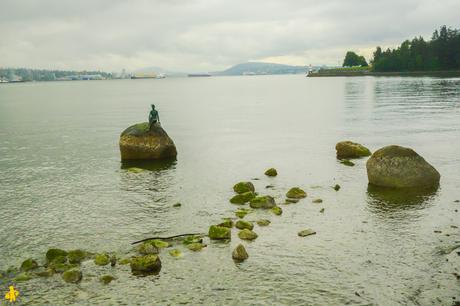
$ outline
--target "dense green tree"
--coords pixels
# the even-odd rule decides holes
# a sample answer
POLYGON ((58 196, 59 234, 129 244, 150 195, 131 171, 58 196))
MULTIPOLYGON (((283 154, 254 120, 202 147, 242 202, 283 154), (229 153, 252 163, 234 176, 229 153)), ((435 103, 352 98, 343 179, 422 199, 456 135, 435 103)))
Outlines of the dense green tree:
POLYGON ((352 51, 348 51, 345 56, 344 61, 342 66, 344 67, 363 66, 368 66, 368 65, 364 57, 362 56, 357 55, 356 53, 352 51))

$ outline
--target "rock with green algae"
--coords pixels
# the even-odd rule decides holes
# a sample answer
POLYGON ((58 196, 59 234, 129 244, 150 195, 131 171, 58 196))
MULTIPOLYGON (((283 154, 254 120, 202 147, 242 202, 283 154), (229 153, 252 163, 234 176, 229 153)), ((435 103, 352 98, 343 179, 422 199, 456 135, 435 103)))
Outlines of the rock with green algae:
POLYGON ((340 163, 347 166, 354 166, 355 164, 351 161, 347 159, 344 159, 340 160, 340 163))
POLYGON ((119 265, 125 265, 130 264, 131 260, 130 258, 123 258, 125 259, 121 259, 119 262, 119 265))
POLYGON ((156 239, 148 241, 153 245, 159 249, 165 248, 169 247, 169 243, 165 241, 159 239, 156 239))
POLYGON ((237 193, 240 194, 248 192, 254 192, 255 190, 254 185, 250 182, 239 182, 233 186, 233 190, 237 193))
POLYGON ((208 235, 210 239, 215 240, 231 239, 231 231, 229 228, 215 225, 211 225, 209 229, 208 235))
POLYGON ((182 256, 182 252, 178 249, 173 249, 169 251, 169 254, 173 257, 177 258, 182 256))
POLYGON ((316 234, 316 232, 314 230, 310 229, 306 229, 298 232, 298 236, 302 237, 306 237, 307 236, 316 234))
POLYGON ((271 211, 276 215, 281 215, 282 213, 282 208, 278 206, 276 206, 272 208, 271 211))
POLYGON ((236 228, 241 229, 247 229, 252 230, 254 226, 252 222, 247 221, 243 220, 238 220, 235 225, 236 228))
POLYGON ((54 275, 54 270, 50 268, 45 268, 47 269, 42 269, 44 270, 34 272, 35 275, 39 277, 50 277, 54 275))
POLYGON ((251 230, 247 229, 243 229, 238 233, 238 237, 243 240, 253 240, 257 238, 259 236, 256 233, 251 230))
POLYGON ((324 202, 323 201, 323 200, 319 198, 317 198, 313 200, 312 203, 316 203, 316 204, 324 202))
POLYGON ((25 272, 23 272, 19 274, 14 277, 13 280, 15 282, 25 282, 31 279, 32 279, 32 277, 29 273, 25 272))
POLYGON ((192 244, 188 244, 187 247, 190 250, 195 252, 200 251, 205 247, 206 247, 206 245, 202 243, 190 243, 192 244))
POLYGON ((229 228, 233 228, 234 224, 232 220, 229 218, 225 218, 223 222, 217 225, 220 226, 229 228))
POLYGON ((110 275, 104 275, 99 278, 99 280, 100 282, 106 285, 110 283, 111 282, 116 279, 114 276, 110 275))
POLYGON ((423 189, 436 188, 439 186, 440 176, 439 172, 421 156, 411 149, 395 145, 391 145, 382 148, 376 151, 369 159, 366 164, 368 179, 370 184, 376 186, 390 188, 418 188, 423 189))
POLYGON ((260 219, 255 222, 260 226, 268 226, 271 222, 270 220, 266 219, 260 219))
POLYGON ((48 263, 53 261, 58 257, 66 257, 68 253, 64 250, 55 248, 52 248, 47 251, 45 256, 48 263))
POLYGON ((276 204, 274 198, 270 196, 266 195, 267 196, 258 196, 254 198, 250 201, 250 207, 253 208, 258 208, 269 209, 275 206, 276 206, 276 204))
POLYGON ((339 191, 341 187, 339 184, 337 184, 333 186, 333 188, 335 191, 339 191))
POLYGON ((137 257, 133 257, 130 264, 131 270, 134 275, 147 275, 156 273, 160 272, 161 268, 161 261, 159 257, 159 256, 152 254, 150 255, 141 256, 137 257))
POLYGON ((286 198, 285 201, 284 205, 285 204, 291 204, 298 203, 299 201, 299 199, 290 198, 286 198))
POLYGON ((104 266, 109 264, 110 263, 110 259, 109 255, 104 253, 99 253, 101 254, 96 254, 94 259, 94 263, 99 266, 104 266))
POLYGON ((62 273, 66 271, 74 268, 78 266, 77 264, 61 263, 53 263, 50 267, 54 272, 58 273, 62 273))
POLYGON ((154 254, 158 254, 160 250, 149 241, 146 241, 139 245, 137 249, 140 254, 145 255, 154 254))
POLYGON ((22 262, 21 267, 20 265, 20 270, 24 272, 25 272, 38 268, 39 265, 38 264, 34 259, 30 258, 22 262))
POLYGON ((80 269, 74 268, 64 272, 62 275, 63 280, 68 283, 77 283, 81 281, 82 277, 82 271, 81 273, 80 269))
POLYGON ((202 243, 203 241, 203 237, 198 235, 192 235, 185 237, 183 240, 183 244, 186 245, 193 243, 202 243))
POLYGON ((304 198, 308 195, 307 194, 305 191, 298 187, 293 187, 286 193, 286 197, 288 198, 295 199, 299 199, 304 198))
POLYGON ((275 168, 271 168, 267 170, 266 170, 264 174, 267 176, 272 177, 278 176, 277 175, 277 170, 275 168))
POLYGON ((371 155, 371 153, 369 149, 360 144, 349 141, 343 141, 336 144, 336 154, 338 159, 349 158, 357 158, 369 156, 371 155))
POLYGON ((249 256, 246 250, 242 244, 240 244, 233 250, 232 254, 232 258, 236 261, 242 261, 246 260, 249 256))
POLYGON ((148 122, 144 122, 129 127, 121 133, 119 143, 120 151, 122 160, 157 160, 175 158, 177 155, 177 151, 174 143, 172 140, 164 130, 159 123, 154 124, 150 126, 148 122))
POLYGON ((73 250, 69 251, 67 256, 69 263, 74 264, 78 264, 80 263, 88 256, 87 252, 84 251, 79 249, 75 249, 77 250, 73 250))
POLYGON ((241 208, 236 211, 235 210, 235 215, 239 218, 244 218, 247 214, 252 212, 252 210, 244 208, 241 208))
POLYGON ((230 201, 233 204, 244 204, 248 202, 255 197, 256 197, 256 194, 254 192, 250 191, 246 192, 239 194, 236 195, 231 198, 230 201))

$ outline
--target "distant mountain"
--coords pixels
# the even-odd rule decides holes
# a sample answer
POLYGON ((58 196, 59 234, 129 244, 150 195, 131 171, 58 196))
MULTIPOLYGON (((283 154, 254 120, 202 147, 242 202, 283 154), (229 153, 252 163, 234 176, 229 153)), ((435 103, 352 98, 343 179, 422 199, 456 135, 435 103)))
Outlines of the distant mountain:
POLYGON ((212 73, 215 75, 260 75, 283 74, 299 74, 306 73, 308 67, 304 66, 292 66, 288 65, 271 63, 257 62, 248 62, 246 63, 238 64, 227 69, 223 71, 212 73))

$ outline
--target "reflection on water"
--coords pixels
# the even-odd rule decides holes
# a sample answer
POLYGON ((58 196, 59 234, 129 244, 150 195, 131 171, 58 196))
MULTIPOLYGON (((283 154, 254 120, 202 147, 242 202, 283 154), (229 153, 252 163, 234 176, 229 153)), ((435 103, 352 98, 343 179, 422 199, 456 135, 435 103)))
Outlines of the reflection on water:
POLYGON ((432 203, 436 196, 439 188, 429 189, 418 189, 414 188, 398 189, 385 188, 376 186, 369 184, 367 191, 367 197, 368 209, 372 212, 383 216, 394 215, 394 214, 408 210, 418 210, 423 209, 432 203))
POLYGON ((177 161, 174 157, 174 159, 160 160, 135 160, 123 161, 122 160, 120 169, 138 168, 151 171, 155 171, 171 169, 175 169, 175 168, 177 161))

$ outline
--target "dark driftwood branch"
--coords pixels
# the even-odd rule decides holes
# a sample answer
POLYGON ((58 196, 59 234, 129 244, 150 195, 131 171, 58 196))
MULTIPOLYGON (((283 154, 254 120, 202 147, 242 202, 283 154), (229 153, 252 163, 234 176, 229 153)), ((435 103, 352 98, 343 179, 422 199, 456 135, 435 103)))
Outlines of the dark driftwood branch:
POLYGON ((186 234, 182 234, 166 237, 153 237, 147 238, 137 241, 131 243, 132 245, 136 244, 150 240, 156 240, 154 239, 163 240, 169 240, 180 237, 189 236, 200 235, 204 235, 201 233, 188 233, 186 234))

